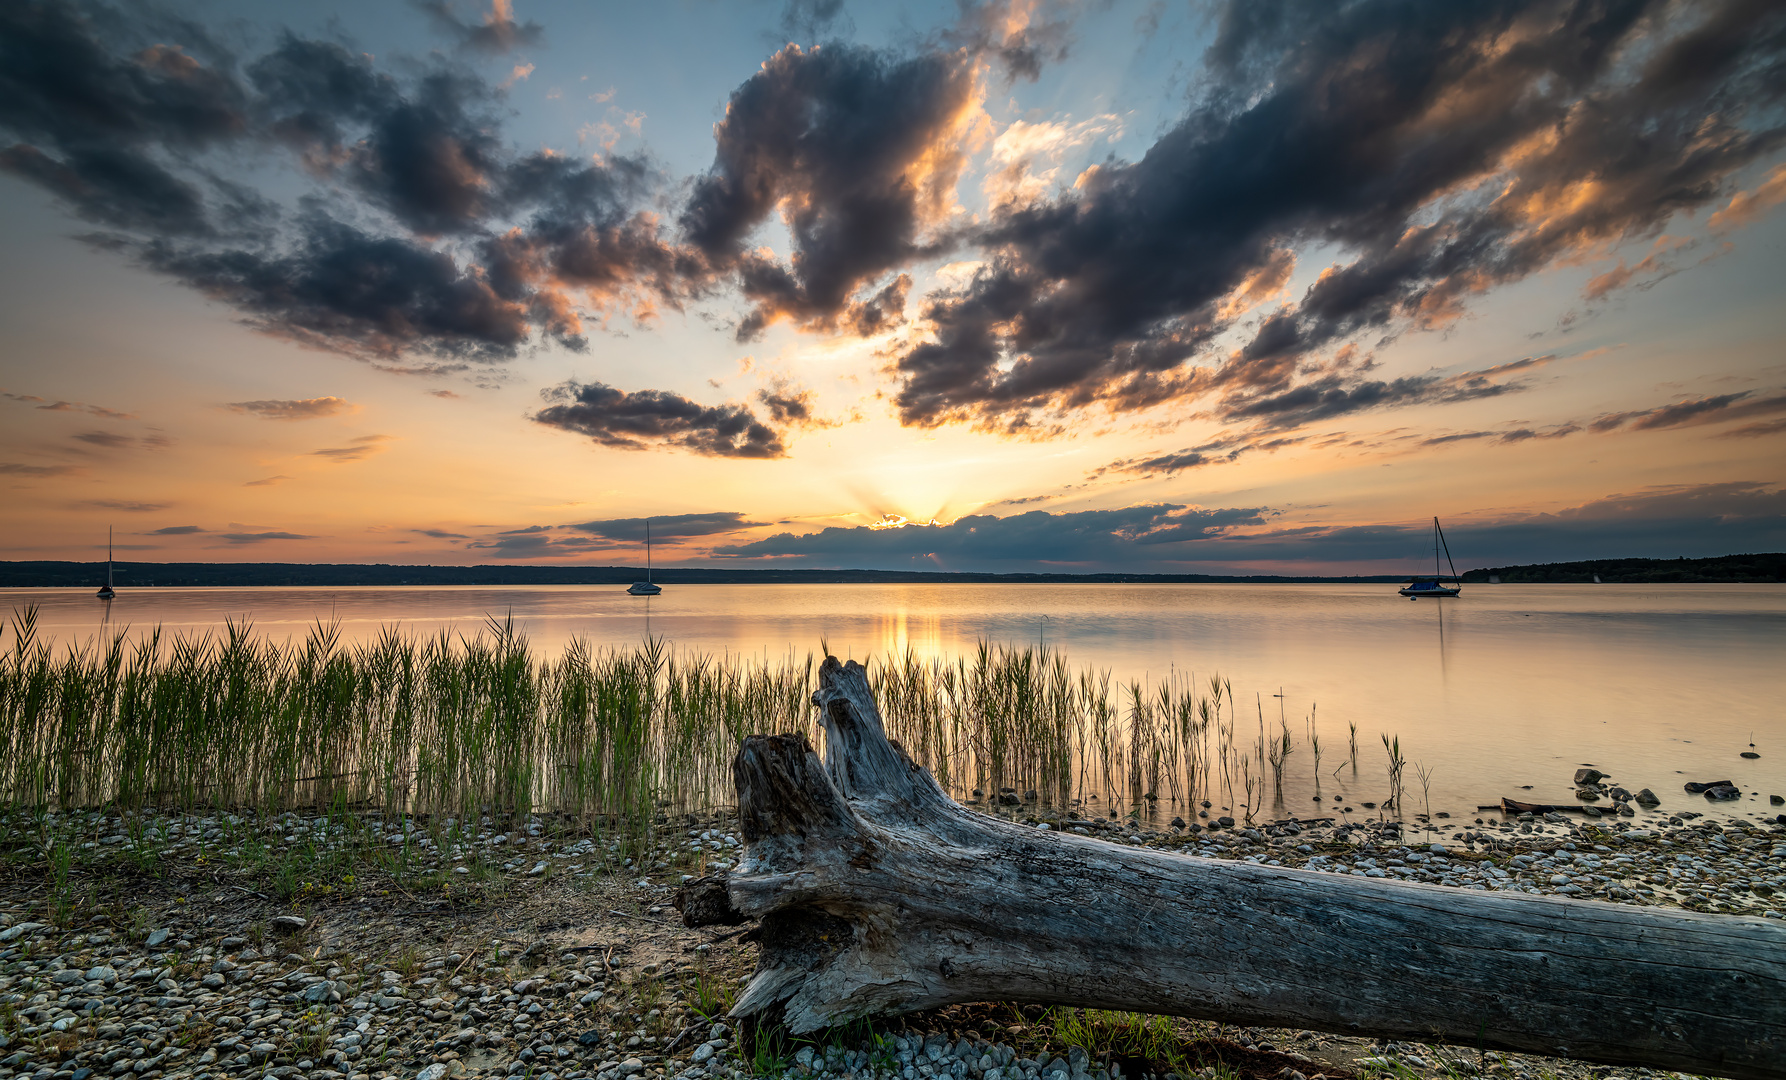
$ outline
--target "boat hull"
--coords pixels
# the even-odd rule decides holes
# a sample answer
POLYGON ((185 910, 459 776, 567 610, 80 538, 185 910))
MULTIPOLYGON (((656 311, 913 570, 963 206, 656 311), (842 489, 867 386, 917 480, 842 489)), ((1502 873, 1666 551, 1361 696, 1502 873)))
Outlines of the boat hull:
POLYGON ((1398 590, 1399 595, 1406 596, 1411 598, 1430 597, 1438 598, 1445 597, 1457 597, 1462 590, 1458 588, 1434 588, 1418 589, 1410 587, 1404 587, 1398 590))
POLYGON ((634 582, 627 591, 631 595, 659 595, 662 591, 661 587, 651 583, 641 582, 634 582))

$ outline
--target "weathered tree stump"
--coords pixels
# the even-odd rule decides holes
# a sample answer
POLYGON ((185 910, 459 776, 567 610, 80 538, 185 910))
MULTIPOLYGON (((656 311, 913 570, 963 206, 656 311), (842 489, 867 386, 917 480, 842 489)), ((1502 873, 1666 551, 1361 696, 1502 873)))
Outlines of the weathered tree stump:
POLYGON ((803 1032, 860 1018, 976 1000, 1056 1004, 1465 1045, 1743 1078, 1786 1078, 1786 926, 1765 920, 1337 876, 1162 852, 1016 825, 965 810, 886 736, 862 667, 826 659, 816 697, 828 741, 823 763, 801 735, 751 736, 733 765, 746 852, 735 871, 684 898, 691 925, 758 919, 759 968, 731 1013, 738 1018, 777 1011, 792 1031, 803 1032))

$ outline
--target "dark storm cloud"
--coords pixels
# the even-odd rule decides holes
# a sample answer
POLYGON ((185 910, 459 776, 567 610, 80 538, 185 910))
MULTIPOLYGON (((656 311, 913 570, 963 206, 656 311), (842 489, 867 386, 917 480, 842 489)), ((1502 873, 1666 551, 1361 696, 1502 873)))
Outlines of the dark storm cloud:
POLYGON ((697 514, 669 515, 650 518, 604 519, 575 524, 565 527, 612 541, 643 541, 646 537, 646 524, 649 519, 651 540, 658 543, 678 543, 687 538, 717 535, 761 526, 767 523, 748 520, 744 514, 736 512, 713 512, 697 514))
POLYGON ((239 137, 246 128, 247 96, 225 68, 229 60, 196 23, 133 21, 107 9, 36 0, 0 5, 0 128, 20 141, 0 147, 0 168, 47 188, 83 218, 106 225, 174 235, 206 235, 218 229, 205 204, 211 198, 232 199, 235 194, 201 176, 181 175, 169 159, 239 137), (181 45, 160 44, 153 34, 172 31, 181 45))
POLYGON ((747 458, 779 458, 787 454, 781 433, 760 421, 752 410, 738 403, 707 407, 672 392, 654 390, 622 391, 604 384, 570 381, 542 391, 542 397, 550 403, 531 417, 542 424, 586 435, 604 446, 632 450, 670 446, 709 456, 747 458))
MULTIPOLYGON (((262 55, 240 59, 213 45, 200 26, 70 0, 30 0, 0 7, 0 167, 47 189, 79 216, 109 230, 85 238, 231 304, 260 330, 407 371, 437 371, 471 361, 500 362, 542 337, 582 348, 580 307, 648 319, 657 304, 676 304, 707 287, 704 260, 663 240, 649 205, 665 182, 644 160, 615 156, 601 163, 538 151, 519 154, 504 137, 502 91, 468 70, 436 58, 402 78, 379 70, 368 56, 340 43, 284 35, 262 55), (215 171, 276 147, 285 147, 320 187, 290 211, 215 171), (422 364, 396 364, 407 353, 428 358, 422 364)), ((469 44, 519 40, 533 33, 498 5, 480 25, 462 24, 469 44)))
POLYGON ((518 48, 540 45, 543 41, 545 30, 536 22, 519 23, 514 19, 512 0, 492 0, 491 10, 479 21, 474 23, 461 19, 450 0, 414 0, 415 6, 430 16, 436 26, 459 42, 460 47, 494 55, 503 54, 518 48))
POLYGON ((900 321, 907 285, 896 279, 868 298, 857 296, 893 270, 935 249, 921 234, 947 212, 966 159, 955 138, 976 97, 975 57, 966 50, 897 55, 840 43, 808 50, 792 45, 777 53, 731 95, 724 120, 715 128, 716 156, 711 170, 698 180, 681 221, 687 240, 719 270, 733 270, 754 311, 738 326, 738 338, 748 339, 782 318, 806 328, 846 328, 865 335, 900 321), (784 264, 750 249, 750 236, 779 209, 795 244, 791 263, 784 264))
POLYGON ((1227 416, 1270 415, 1292 425, 1364 407, 1431 401, 1421 383, 1366 383, 1354 375, 1304 377, 1309 356, 1352 335, 1448 325, 1477 293, 1524 277, 1574 252, 1658 230, 1670 217, 1727 195, 1732 174, 1782 145, 1779 103, 1786 90, 1786 9, 1764 0, 1728 0, 1682 8, 1662 0, 1538 0, 1467 4, 1234 0, 1223 9, 1203 91, 1192 109, 1137 162, 1111 161, 1086 174, 1074 193, 1001 212, 977 237, 991 258, 969 287, 933 294, 923 310, 932 334, 899 360, 901 418, 919 426, 964 420, 990 426, 1021 424, 1029 411, 1103 403, 1118 410, 1217 392, 1227 416), (1330 244, 1353 258, 1324 272, 1299 300, 1248 332, 1223 306, 1288 247, 1330 244), (1225 332, 1241 338, 1232 352, 1215 351, 1225 332))
POLYGON ((309 217, 286 246, 273 249, 198 250, 155 241, 142 249, 144 263, 240 310, 259 329, 332 351, 390 360, 416 348, 452 360, 492 360, 510 356, 529 336, 528 306, 499 296, 485 277, 448 254, 401 237, 373 235, 319 214, 309 217))
POLYGON ((715 548, 715 556, 739 559, 775 558, 836 567, 911 567, 966 569, 999 566, 1009 569, 1040 564, 1116 564, 1128 560, 1158 561, 1181 558, 1186 546, 1220 537, 1237 527, 1262 524, 1269 512, 1260 508, 1203 509, 1174 504, 1156 504, 1119 509, 1055 513, 1035 511, 1004 517, 973 515, 944 526, 876 529, 865 527, 831 527, 814 534, 781 533, 755 542, 715 548))

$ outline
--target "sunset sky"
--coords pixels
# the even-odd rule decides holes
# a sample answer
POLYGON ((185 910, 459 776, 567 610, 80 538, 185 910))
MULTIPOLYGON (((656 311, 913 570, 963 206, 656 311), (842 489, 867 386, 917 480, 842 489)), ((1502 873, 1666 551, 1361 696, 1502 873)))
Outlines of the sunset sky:
POLYGON ((108 525, 129 561, 636 564, 648 516, 658 564, 1021 571, 1401 573, 1430 563, 1430 518, 1441 517, 1459 567, 1613 556, 1694 556, 1786 550, 1786 4, 1765 0, 1431 3, 1117 0, 1098 3, 570 2, 188 0, 158 5, 11 0, 0 22, 0 559, 103 559, 108 525))

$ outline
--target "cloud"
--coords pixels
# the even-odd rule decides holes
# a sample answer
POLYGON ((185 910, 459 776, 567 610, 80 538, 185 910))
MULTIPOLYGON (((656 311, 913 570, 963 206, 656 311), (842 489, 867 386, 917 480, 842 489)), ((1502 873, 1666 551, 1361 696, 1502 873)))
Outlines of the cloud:
POLYGON ((1583 430, 1575 422, 1566 422, 1548 431, 1540 432, 1532 428, 1521 428, 1499 431, 1473 431, 1452 433, 1428 437, 1420 441, 1420 446, 1435 446, 1462 441, 1489 440, 1502 444, 1514 444, 1534 440, 1563 438, 1583 430))
POLYGON ((1650 277, 1650 284, 1679 271, 1658 260, 1652 253, 1628 268, 1622 258, 1614 268, 1590 279, 1583 290, 1584 298, 1591 301, 1601 299, 1610 292, 1623 288, 1638 278, 1650 277))
POLYGON ((1771 208, 1786 200, 1786 164, 1774 166, 1760 185, 1751 191, 1740 191, 1733 196, 1728 205, 1708 218, 1708 226, 1717 232, 1755 223, 1771 208))
POLYGON ((1082 147, 1102 136, 1112 140, 1122 135, 1121 119, 1113 114, 1102 114, 1079 122, 1015 120, 993 139, 990 158, 991 169, 981 185, 992 207, 1008 209, 1033 202, 1053 193, 1060 184, 1060 161, 1066 151, 1082 147), (1038 161, 1047 166, 1038 170, 1038 161))
POLYGON ((247 545, 279 540, 301 540, 314 539, 314 536, 277 531, 266 531, 262 532, 239 532, 218 534, 231 545, 247 545))
POLYGON ((1432 375, 1408 376, 1390 380, 1360 380, 1338 372, 1327 373, 1287 388, 1260 387, 1257 391, 1229 394, 1217 411, 1227 421, 1256 420, 1271 429, 1287 429, 1363 411, 1420 404, 1441 404, 1497 397, 1525 389, 1526 384, 1517 380, 1495 381, 1506 375, 1529 369, 1544 361, 1533 359, 1447 377, 1432 375))
POLYGON ((1038 566, 1059 568, 1120 565, 1131 560, 1174 560, 1182 557, 1185 546, 1221 537, 1237 527, 1263 524, 1269 511, 1262 508, 1205 509, 1162 503, 1116 509, 1053 513, 1038 510, 1005 517, 974 514, 947 525, 896 528, 830 527, 811 534, 779 533, 765 539, 713 549, 715 556, 732 559, 770 559, 841 568, 1018 569, 1038 566))
POLYGON ((411 532, 437 539, 469 539, 466 535, 438 529, 410 529, 411 532))
POLYGON ((246 482, 243 486, 274 486, 281 482, 287 481, 292 479, 292 477, 281 475, 276 475, 257 480, 246 482))
POLYGON ((845 39, 853 29, 853 22, 843 10, 843 0, 787 0, 780 19, 780 28, 785 40, 811 44, 828 35, 845 39))
POLYGON ((1070 20, 1064 16, 1035 18, 1039 5, 1032 0, 989 0, 978 3, 961 3, 957 22, 939 37, 944 48, 959 48, 989 59, 1003 69, 1008 84, 1020 78, 1036 82, 1045 63, 1065 59, 1070 45, 1070 20))
POLYGON ((434 389, 427 392, 430 396, 448 400, 456 400, 461 399, 461 395, 451 390, 443 389, 434 389))
POLYGON ((114 500, 88 500, 80 504, 88 507, 113 510, 128 513, 139 513, 158 512, 168 509, 172 504, 134 501, 114 500))
POLYGON ((1180 471, 1233 461, 1245 454, 1256 450, 1273 451, 1307 442, 1306 437, 1276 435, 1267 430, 1233 433, 1226 432, 1204 443, 1174 452, 1128 459, 1119 459, 1088 473, 1088 479, 1112 473, 1124 473, 1142 476, 1172 475, 1180 471))
POLYGON ((188 535, 202 533, 207 530, 195 525, 184 525, 182 526, 170 526, 150 531, 147 535, 160 535, 164 536, 177 535, 188 535))
POLYGON ((83 218, 112 227, 152 230, 163 235, 203 236, 226 231, 231 213, 241 211, 246 193, 171 165, 167 151, 194 152, 237 139, 247 128, 248 97, 227 69, 228 57, 196 23, 160 18, 151 27, 106 11, 89 17, 73 4, 22 0, 0 7, 0 125, 20 140, 0 149, 0 168, 47 188, 83 218))
POLYGON ((907 57, 838 42, 810 50, 789 44, 732 94, 724 118, 715 128, 716 156, 710 171, 698 179, 680 222, 689 242, 719 271, 733 271, 753 310, 738 327, 737 337, 746 341, 783 319, 805 329, 848 330, 866 336, 901 322, 909 280, 887 273, 934 250, 939 240, 924 235, 945 222, 955 205, 954 188, 968 160, 962 143, 979 114, 980 88, 972 53, 929 51, 907 57), (778 210, 793 240, 792 260, 785 264, 749 246, 753 232, 778 210))
POLYGON ((542 399, 552 403, 531 416, 538 423, 589 436, 601 445, 619 449, 640 450, 652 446, 673 447, 708 456, 767 459, 787 456, 781 433, 760 421, 754 412, 744 405, 705 406, 671 392, 654 390, 622 391, 601 383, 580 383, 572 380, 542 391, 542 399))
POLYGON ((40 478, 68 475, 78 471, 75 467, 64 465, 43 466, 12 462, 0 462, 0 475, 40 478))
POLYGON ((119 420, 137 419, 135 415, 101 406, 78 402, 59 400, 51 402, 39 396, 18 394, 0 390, 0 398, 25 403, 32 403, 36 409, 43 411, 66 412, 81 411, 104 419, 119 420))
POLYGON ((1760 437, 1786 433, 1786 417, 1776 420, 1751 424, 1719 433, 1719 437, 1726 438, 1747 438, 1760 437))
POLYGON ((491 8, 477 24, 460 20, 449 0, 414 0, 415 6, 430 16, 435 26, 458 41, 460 48, 495 55, 507 53, 518 48, 537 46, 544 41, 544 29, 536 22, 518 23, 514 18, 512 0, 492 0, 491 8))
POLYGON ((337 463, 341 463, 361 460, 378 452, 383 448, 379 444, 392 440, 394 436, 374 434, 351 439, 351 446, 319 449, 309 452, 311 456, 320 456, 337 463))
POLYGON ((961 421, 1010 430, 1034 424, 1029 414, 1098 406, 1120 412, 1218 393, 1229 416, 1305 400, 1308 410, 1282 413, 1287 424, 1364 406, 1432 402, 1419 383, 1384 383, 1307 368, 1311 357, 1347 339, 1450 326, 1481 293, 1630 237, 1654 234, 1672 217, 1722 200, 1733 177, 1786 139, 1779 39, 1786 9, 1739 0, 1695 5, 1688 17, 1666 0, 1640 0, 1609 7, 1587 0, 1425 7, 1232 0, 1221 7, 1202 90, 1184 117, 1133 163, 1113 159, 1086 171, 1073 192, 1000 211, 969 237, 987 256, 969 286, 933 292, 921 305, 923 333, 896 359, 900 419, 921 427, 961 421), (1231 314, 1287 249, 1322 244, 1345 254, 1292 303, 1253 326, 1231 314))
POLYGON ((100 431, 92 431, 69 436, 74 440, 106 449, 132 449, 137 448, 153 450, 163 449, 172 444, 173 440, 164 434, 152 433, 138 437, 114 432, 100 431))
MULTIPOLYGON (((1186 573, 1414 572, 1409 553, 1430 549, 1430 520, 1376 525, 1314 522, 1279 525, 1280 513, 1266 508, 1186 509, 1172 503, 1120 509, 1056 513, 1036 511, 1004 517, 974 516, 937 528, 831 528, 804 536, 784 532, 759 541, 715 549, 716 556, 794 565, 861 568, 1002 571, 1036 570, 1186 573)), ((1523 513, 1447 522, 1447 538, 1460 568, 1588 558, 1693 556, 1780 550, 1786 546, 1786 492, 1776 483, 1736 482, 1656 487, 1604 496, 1548 513, 1523 513)))
MULTIPOLYGON (((236 308, 258 329, 311 346, 391 365, 412 353, 431 362, 399 370, 439 371, 443 366, 502 361, 539 339, 581 349, 581 308, 647 317, 654 303, 676 304, 706 279, 699 257, 681 255, 660 238, 656 215, 645 209, 665 182, 642 158, 616 156, 599 163, 542 150, 519 154, 503 139, 503 91, 442 58, 411 66, 404 78, 379 70, 368 55, 340 43, 285 35, 259 56, 235 56, 212 41, 201 26, 132 8, 89 16, 71 2, 26 0, 0 9, 0 167, 47 189, 77 216, 107 229, 85 238, 236 308), (281 147, 311 181, 290 207, 222 176, 245 155, 277 167, 281 147)), ((446 4, 423 5, 473 49, 503 49, 537 38, 537 25, 516 23, 506 4, 497 4, 478 26, 459 22, 446 4)))
POLYGON ((328 396, 308 399, 284 400, 261 400, 230 403, 226 407, 232 411, 254 415, 271 420, 297 420, 319 418, 338 414, 352 408, 349 402, 339 397, 328 396))
POLYGON ((565 527, 606 540, 642 542, 646 537, 646 521, 650 521, 650 536, 654 543, 677 544, 688 538, 723 534, 761 526, 768 523, 747 520, 744 514, 736 512, 713 512, 707 513, 657 516, 649 519, 633 518, 596 520, 569 525, 565 527))
POLYGON ((1588 426, 1595 432, 1606 432, 1628 427, 1633 430, 1652 430, 1726 422, 1786 412, 1786 394, 1756 398, 1752 390, 1688 400, 1644 410, 1605 414, 1590 422, 1588 426))
POLYGON ((528 558, 584 555, 591 552, 610 549, 615 546, 608 541, 586 536, 555 536, 552 526, 529 526, 523 528, 505 531, 488 538, 467 543, 468 548, 485 550, 500 558, 528 558))

